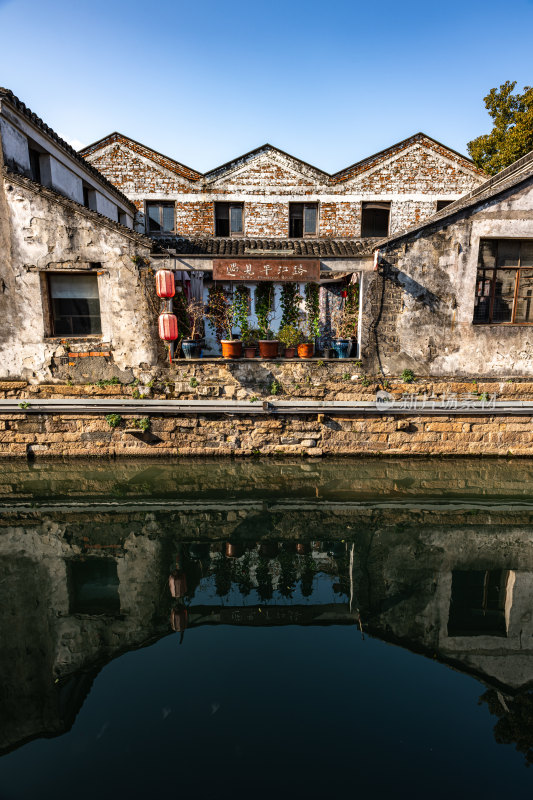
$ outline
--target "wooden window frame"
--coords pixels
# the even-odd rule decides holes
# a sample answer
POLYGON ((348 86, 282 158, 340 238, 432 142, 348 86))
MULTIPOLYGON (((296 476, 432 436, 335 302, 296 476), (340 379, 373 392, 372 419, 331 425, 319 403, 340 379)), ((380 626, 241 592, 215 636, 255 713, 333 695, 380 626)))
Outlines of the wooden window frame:
POLYGON ((320 214, 320 205, 318 201, 309 202, 303 201, 293 201, 289 203, 289 223, 288 238, 293 239, 318 237, 320 214), (292 236, 291 233, 291 209, 296 206, 302 206, 302 237, 292 236), (305 233, 305 207, 311 207, 316 209, 316 224, 314 233, 305 233))
POLYGON ((176 234, 176 206, 175 201, 169 200, 145 200, 146 233, 149 235, 163 236, 176 234), (159 216, 160 220, 160 224, 162 227, 162 221, 163 217, 162 208, 164 206, 172 206, 173 210, 173 229, 169 231, 160 230, 162 231, 155 231, 150 229, 150 218, 148 212, 149 206, 160 206, 160 212, 159 216))
POLYGON ((479 244, 478 259, 478 263, 476 269, 476 293, 475 297, 477 297, 477 291, 478 275, 480 271, 484 270, 486 274, 492 273, 492 277, 488 278, 491 282, 491 287, 489 305, 489 319, 485 321, 472 320, 474 325, 495 326, 508 326, 527 327, 533 326, 533 321, 529 322, 516 322, 517 303, 520 281, 520 277, 521 271, 529 270, 533 270, 533 266, 521 266, 522 243, 532 241, 525 239, 510 239, 500 238, 491 240, 486 238, 480 240, 479 244), (496 280, 496 272, 511 270, 516 272, 511 320, 508 322, 499 322, 492 319, 494 307, 496 280), (486 267, 480 266, 479 260, 480 260, 482 246, 485 241, 496 241, 499 249, 499 243, 503 241, 513 241, 518 242, 520 247, 518 260, 518 264, 504 267, 498 265, 498 250, 496 254, 496 262, 494 267, 486 267))
POLYGON ((43 300, 43 309, 46 324, 45 339, 70 339, 83 340, 85 339, 98 340, 102 339, 103 334, 102 329, 102 310, 100 300, 100 287, 98 279, 99 271, 95 270, 77 271, 66 270, 62 271, 46 271, 41 272, 41 289, 43 300), (99 333, 65 333, 61 334, 55 332, 55 323, 50 278, 54 276, 64 276, 67 275, 71 277, 78 276, 95 276, 97 283, 99 305, 100 327, 101 329, 99 333))
POLYGON ((213 201, 213 225, 214 235, 218 238, 240 238, 244 237, 245 225, 245 203, 242 201, 237 201, 233 202, 229 201, 213 201), (222 206, 228 207, 228 216, 229 230, 227 235, 219 234, 217 232, 217 209, 222 206), (241 209, 242 213, 242 232, 231 232, 231 208, 237 207, 241 209))

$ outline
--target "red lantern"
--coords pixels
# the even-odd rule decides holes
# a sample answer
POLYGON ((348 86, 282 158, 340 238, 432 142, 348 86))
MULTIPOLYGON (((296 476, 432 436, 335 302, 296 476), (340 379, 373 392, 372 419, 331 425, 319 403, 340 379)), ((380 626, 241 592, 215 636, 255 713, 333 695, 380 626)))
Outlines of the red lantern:
POLYGON ((342 290, 341 295, 342 298, 346 299, 348 297, 348 293, 347 290, 342 290))
POLYGON ((167 341, 175 341, 178 337, 178 332, 177 319, 175 315, 167 312, 159 314, 159 335, 162 340, 167 341))
POLYGON ((156 289, 157 295, 161 298, 172 298, 175 294, 175 284, 174 275, 171 270, 161 269, 156 272, 156 289))

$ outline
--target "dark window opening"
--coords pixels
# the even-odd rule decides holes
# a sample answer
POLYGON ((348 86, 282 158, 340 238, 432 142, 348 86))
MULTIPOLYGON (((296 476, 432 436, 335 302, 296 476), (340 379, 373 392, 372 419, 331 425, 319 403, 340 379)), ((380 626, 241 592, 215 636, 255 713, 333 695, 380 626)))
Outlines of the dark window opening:
POLYGON ((386 202, 374 203, 369 202, 362 204, 361 235, 363 237, 381 238, 389 235, 390 203, 386 202))
POLYGON ((93 274, 77 275, 71 274, 57 275, 48 275, 52 323, 52 335, 58 336, 65 335, 89 335, 101 333, 101 323, 97 276, 93 274))
POLYGON ((70 613, 95 614, 107 614, 112 615, 120 613, 119 582, 117 572, 117 565, 114 560, 95 557, 77 561, 78 560, 68 561, 69 601, 70 613))
POLYGON ((38 183, 42 183, 41 177, 40 160, 40 152, 30 147, 29 153, 31 176, 34 181, 38 183))
POLYGON ((473 322, 480 324, 533 324, 533 241, 509 240, 482 240, 480 244, 476 282, 476 292, 473 322))
POLYGON ((455 201, 451 200, 437 200, 437 212, 445 208, 453 202, 455 201))
POLYGON ((148 231, 151 233, 173 233, 175 229, 175 225, 174 202, 153 202, 151 201, 146 203, 146 208, 148 224, 148 231))
POLYGON ((243 203, 215 203, 215 235, 227 237, 230 236, 238 236, 243 234, 243 203))
POLYGON ((478 636, 482 635, 499 636, 506 636, 507 632, 505 616, 505 605, 509 572, 505 570, 478 570, 460 571, 452 571, 452 585, 448 625, 448 636, 478 636))
POLYGON ((83 205, 88 208, 89 208, 89 189, 87 186, 83 185, 83 205))
POLYGON ((302 238, 306 236, 313 236, 317 234, 318 204, 291 203, 289 207, 289 238, 302 238))

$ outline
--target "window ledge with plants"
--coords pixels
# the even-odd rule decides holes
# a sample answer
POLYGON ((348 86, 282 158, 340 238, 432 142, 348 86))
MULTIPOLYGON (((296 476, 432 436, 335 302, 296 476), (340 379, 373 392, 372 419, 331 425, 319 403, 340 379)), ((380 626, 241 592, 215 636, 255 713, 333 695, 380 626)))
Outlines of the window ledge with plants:
MULTIPOLYGON (((358 358, 357 340, 359 295, 357 283, 344 288, 339 297, 339 306, 331 316, 331 323, 326 331, 320 320, 320 286, 314 283, 306 283, 302 297, 299 283, 287 282, 281 286, 281 317, 278 330, 273 330, 275 284, 271 282, 259 282, 255 289, 255 309, 256 329, 250 325, 251 310, 250 289, 244 285, 235 285, 231 292, 219 284, 209 286, 207 303, 197 299, 188 301, 182 292, 175 296, 173 315, 163 314, 159 317, 173 317, 173 330, 167 334, 160 329, 160 336, 167 341, 174 341, 174 359, 179 359, 182 351, 184 359, 191 360, 284 359, 326 360, 358 358), (212 343, 206 345, 206 329, 208 325, 222 351, 221 357, 213 351, 212 343)), ((174 296, 171 286, 157 291, 161 298, 174 296)), ((158 274, 161 285, 164 277, 173 283, 173 275, 164 276, 162 269, 158 274)))

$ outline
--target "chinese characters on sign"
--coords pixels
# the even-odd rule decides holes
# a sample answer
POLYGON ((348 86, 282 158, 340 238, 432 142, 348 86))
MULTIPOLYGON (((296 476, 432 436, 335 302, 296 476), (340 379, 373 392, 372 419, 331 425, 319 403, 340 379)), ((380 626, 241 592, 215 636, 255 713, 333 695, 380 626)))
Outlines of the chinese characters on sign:
POLYGON ((318 282, 320 275, 320 259, 306 259, 296 260, 274 259, 213 259, 213 280, 266 281, 272 281, 279 282, 283 281, 302 282, 309 281, 318 282))

